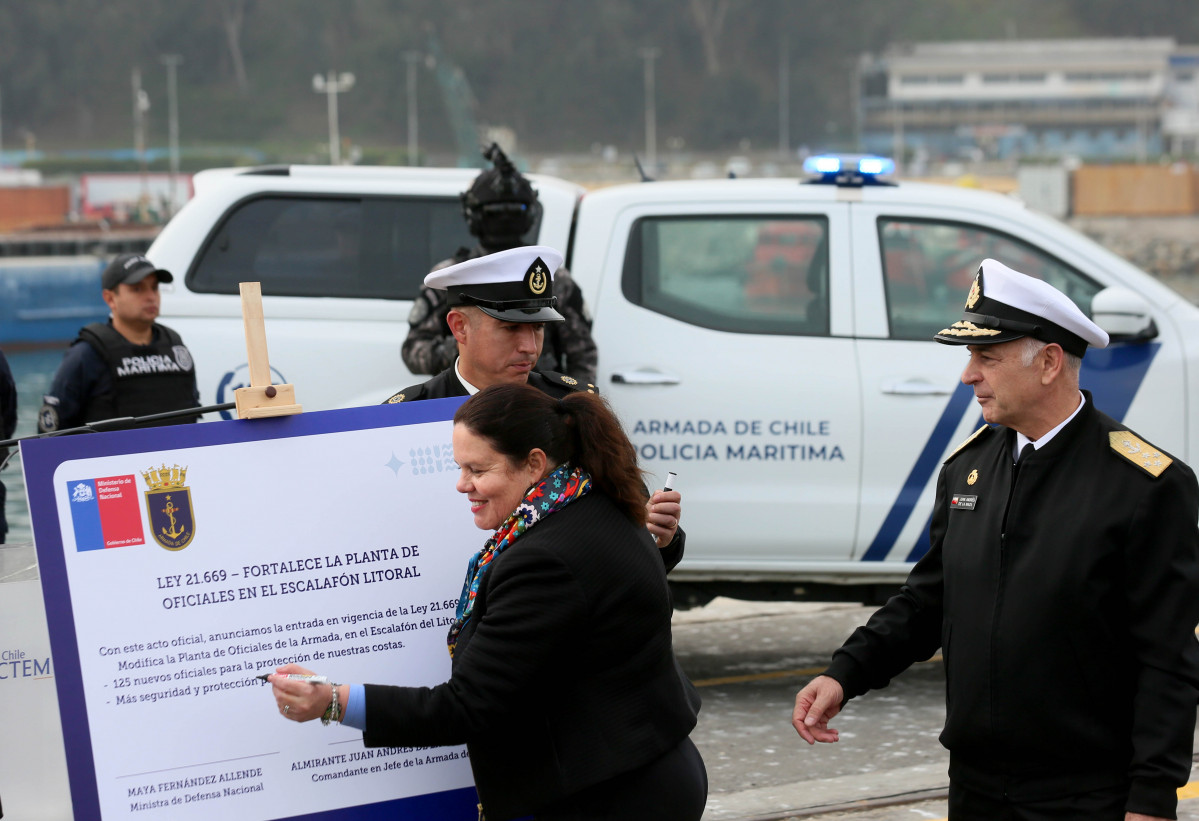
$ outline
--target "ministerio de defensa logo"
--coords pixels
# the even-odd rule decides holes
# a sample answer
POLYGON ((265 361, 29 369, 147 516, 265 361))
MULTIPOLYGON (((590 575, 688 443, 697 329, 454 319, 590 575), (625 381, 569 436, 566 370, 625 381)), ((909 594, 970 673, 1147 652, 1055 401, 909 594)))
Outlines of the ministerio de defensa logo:
MULTIPOLYGON (((77 552, 147 544, 137 497, 135 474, 71 481, 67 482, 77 552)), ((190 490, 186 485, 187 466, 163 466, 140 472, 148 489, 144 492, 147 519, 152 539, 165 549, 175 551, 185 548, 194 537, 195 525, 190 490)))
POLYGON ((72 481, 67 482, 71 515, 77 552, 145 544, 144 535, 133 474, 72 481))

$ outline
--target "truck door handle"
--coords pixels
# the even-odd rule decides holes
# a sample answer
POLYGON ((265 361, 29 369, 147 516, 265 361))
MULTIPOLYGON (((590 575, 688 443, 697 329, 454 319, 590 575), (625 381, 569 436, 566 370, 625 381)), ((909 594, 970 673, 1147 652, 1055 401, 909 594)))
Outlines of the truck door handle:
POLYGON ((946 388, 918 379, 887 381, 882 386, 883 394, 914 396, 942 396, 952 394, 952 389, 946 388))
POLYGON ((680 383, 680 378, 674 375, 663 373, 650 369, 639 369, 630 371, 612 372, 611 381, 618 384, 641 385, 672 385, 680 383))

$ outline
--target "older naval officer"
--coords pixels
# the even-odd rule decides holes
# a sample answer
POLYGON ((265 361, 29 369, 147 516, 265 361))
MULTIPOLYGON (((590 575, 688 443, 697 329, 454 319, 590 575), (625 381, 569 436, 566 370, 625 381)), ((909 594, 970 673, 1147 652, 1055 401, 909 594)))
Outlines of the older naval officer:
MULTIPOLYGON (((406 388, 387 399, 387 404, 429 399, 470 396, 496 383, 528 384, 557 399, 579 390, 597 392, 593 384, 582 385, 570 375, 538 371, 535 367, 542 350, 546 323, 565 321, 556 308, 552 274, 562 266, 564 256, 549 246, 523 246, 478 257, 431 272, 423 282, 430 288, 446 291, 446 300, 450 308, 446 321, 458 344, 458 356, 452 366, 423 383, 406 388)), ((647 526, 671 567, 681 558, 686 535, 679 526, 682 499, 678 491, 655 491, 647 503, 647 526)))
POLYGON ((838 741, 837 731, 827 725, 849 699, 886 684, 914 662, 944 651, 947 712, 941 742, 950 752, 950 821, 1072 819, 1107 821, 1175 818, 1178 788, 1189 779, 1199 688, 1199 526, 1199 487, 1191 469, 1095 408, 1091 394, 1079 389, 1079 369, 1087 347, 1105 348, 1109 336, 1053 286, 989 259, 981 264, 961 320, 934 336, 941 343, 967 347, 970 357, 961 381, 972 386, 987 423, 946 460, 939 476, 930 531, 931 550, 916 565, 902 588, 834 653, 830 666, 797 694, 792 724, 808 743, 838 741))

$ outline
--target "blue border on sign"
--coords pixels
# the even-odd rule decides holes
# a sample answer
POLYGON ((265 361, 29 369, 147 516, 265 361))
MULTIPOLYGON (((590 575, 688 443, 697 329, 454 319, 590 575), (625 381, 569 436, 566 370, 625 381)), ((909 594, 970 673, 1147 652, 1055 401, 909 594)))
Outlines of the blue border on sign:
MULTIPOLYGON (((101 818, 100 805, 74 618, 53 482, 54 473, 63 461, 319 435, 450 420, 464 398, 454 398, 391 404, 250 420, 237 420, 33 439, 20 442, 21 456, 50 639, 74 815, 79 820, 101 818)), ((398 818, 477 818, 477 801, 474 788, 459 789, 287 818, 308 821, 371 821, 398 818)))

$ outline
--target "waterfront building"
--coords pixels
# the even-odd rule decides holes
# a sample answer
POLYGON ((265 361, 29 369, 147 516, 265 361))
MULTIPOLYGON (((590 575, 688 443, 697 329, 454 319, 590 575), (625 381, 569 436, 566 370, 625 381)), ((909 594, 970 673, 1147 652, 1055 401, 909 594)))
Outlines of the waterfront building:
POLYGON ((861 149, 904 159, 1014 159, 1145 160, 1167 153, 1195 153, 1199 126, 1199 47, 1180 47, 1173 38, 1112 38, 1065 40, 1017 40, 895 44, 880 54, 863 54, 857 68, 857 126, 861 149))

